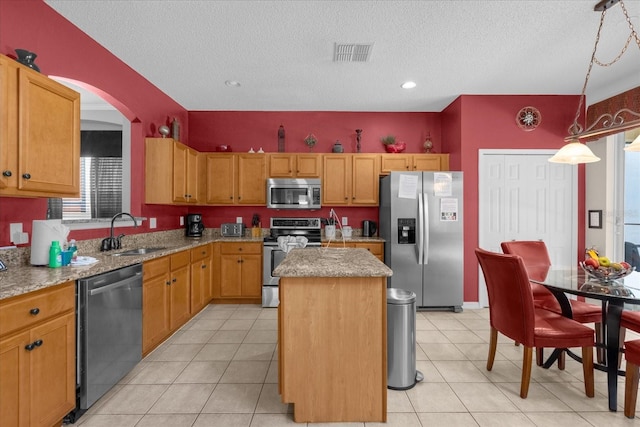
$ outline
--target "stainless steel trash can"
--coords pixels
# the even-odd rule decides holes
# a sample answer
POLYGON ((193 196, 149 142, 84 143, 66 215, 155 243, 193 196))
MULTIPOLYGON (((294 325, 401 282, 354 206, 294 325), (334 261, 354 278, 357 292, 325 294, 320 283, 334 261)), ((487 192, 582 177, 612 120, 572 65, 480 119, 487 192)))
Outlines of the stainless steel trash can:
POLYGON ((423 379, 422 373, 416 370, 416 294, 410 291, 394 288, 387 288, 387 353, 388 389, 405 390, 412 388, 419 381, 423 379))

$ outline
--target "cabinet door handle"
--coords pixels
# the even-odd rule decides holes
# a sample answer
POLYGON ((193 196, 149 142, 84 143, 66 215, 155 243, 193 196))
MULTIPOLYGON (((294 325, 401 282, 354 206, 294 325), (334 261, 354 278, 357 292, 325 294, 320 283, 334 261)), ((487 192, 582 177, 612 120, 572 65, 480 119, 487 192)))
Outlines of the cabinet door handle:
POLYGON ((177 278, 173 278, 172 281, 172 283, 175 283, 177 280, 177 278))
POLYGON ((40 310, 40 309, 36 307, 37 308, 34 308, 30 310, 30 314, 34 316, 39 314, 40 310))
POLYGON ((12 176, 12 172, 9 170, 4 170, 2 173, 3 176, 6 177, 10 177, 12 176))
POLYGON ((27 180, 31 178, 31 175, 28 173, 24 173, 22 176, 23 178, 27 180))
POLYGON ((170 281, 166 281, 166 285, 171 285, 171 282, 170 281))
POLYGON ((39 347, 43 344, 43 340, 39 339, 40 340, 37 340, 32 343, 26 345, 25 348, 27 351, 31 351, 37 347, 39 347))
POLYGON ((207 268, 206 267, 206 264, 204 264, 200 267, 203 269, 207 268))

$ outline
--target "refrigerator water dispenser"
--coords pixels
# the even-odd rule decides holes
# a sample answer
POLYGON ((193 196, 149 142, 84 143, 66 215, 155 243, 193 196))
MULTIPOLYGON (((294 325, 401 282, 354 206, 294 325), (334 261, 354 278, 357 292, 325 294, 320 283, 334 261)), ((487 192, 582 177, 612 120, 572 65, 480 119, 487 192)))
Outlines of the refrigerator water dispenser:
POLYGON ((416 218, 398 218, 397 222, 398 224, 398 244, 416 244, 416 232, 415 234, 416 226, 416 218))

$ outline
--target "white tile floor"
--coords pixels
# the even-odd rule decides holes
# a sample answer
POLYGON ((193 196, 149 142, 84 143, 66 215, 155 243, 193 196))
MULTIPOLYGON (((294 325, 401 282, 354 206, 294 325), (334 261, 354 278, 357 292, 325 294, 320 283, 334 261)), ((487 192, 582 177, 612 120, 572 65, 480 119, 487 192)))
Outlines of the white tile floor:
MULTIPOLYGON (((152 353, 75 423, 80 426, 139 427, 271 426, 294 425, 290 405, 281 404, 277 389, 277 311, 253 305, 210 305, 152 353)), ((485 368, 489 334, 488 310, 466 310, 462 313, 438 312, 418 312, 417 317, 417 366, 426 379, 408 391, 388 391, 388 426, 412 427, 417 426, 601 426, 605 427, 640 425, 640 421, 626 419, 623 414, 624 378, 620 378, 618 392, 619 412, 609 412, 606 394, 606 375, 596 370, 596 398, 589 399, 584 394, 581 365, 567 357, 566 371, 559 371, 556 366, 546 370, 534 365, 528 399, 519 398, 520 369, 522 348, 502 336, 493 370, 489 372, 485 368)), ((319 425, 364 427, 365 423, 332 423, 319 425)), ((367 422, 365 427, 385 425, 367 422)), ((628 338, 639 337, 628 333, 628 338)))

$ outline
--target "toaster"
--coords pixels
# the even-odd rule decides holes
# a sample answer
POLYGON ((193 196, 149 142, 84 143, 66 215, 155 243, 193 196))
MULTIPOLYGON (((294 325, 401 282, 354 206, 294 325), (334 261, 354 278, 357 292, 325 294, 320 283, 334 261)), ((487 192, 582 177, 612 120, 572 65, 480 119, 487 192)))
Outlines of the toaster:
POLYGON ((245 228, 244 224, 240 223, 223 223, 221 226, 221 235, 224 237, 244 237, 245 228))

